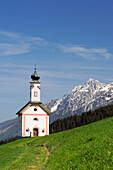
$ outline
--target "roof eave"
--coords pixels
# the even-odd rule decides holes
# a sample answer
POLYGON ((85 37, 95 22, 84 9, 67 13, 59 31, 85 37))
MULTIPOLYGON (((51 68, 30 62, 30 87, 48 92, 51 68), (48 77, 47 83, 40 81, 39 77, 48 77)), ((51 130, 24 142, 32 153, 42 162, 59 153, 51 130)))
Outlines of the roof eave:
POLYGON ((25 109, 27 106, 31 104, 31 105, 35 105, 35 104, 41 107, 47 114, 51 114, 51 112, 40 102, 30 102, 30 101, 15 114, 20 115, 22 115, 22 113, 25 109))

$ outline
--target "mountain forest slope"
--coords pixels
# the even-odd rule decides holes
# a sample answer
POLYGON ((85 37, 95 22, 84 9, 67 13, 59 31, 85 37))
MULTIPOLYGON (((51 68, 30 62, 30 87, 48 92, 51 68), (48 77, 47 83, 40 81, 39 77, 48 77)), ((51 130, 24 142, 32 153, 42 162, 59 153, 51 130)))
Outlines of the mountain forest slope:
POLYGON ((6 121, 2 123, 0 123, 0 140, 3 140, 11 138, 16 136, 17 134, 18 136, 18 118, 14 118, 16 119, 13 119, 6 121))
POLYGON ((113 117, 93 123, 77 128, 50 135, 49 136, 41 137, 28 138, 22 139, 0 146, 0 169, 4 170, 17 169, 22 169, 26 170, 31 169, 113 169, 113 117))
MULTIPOLYGON (((113 116, 113 104, 111 105, 105 106, 95 110, 96 111, 91 111, 91 110, 87 112, 82 113, 81 115, 77 115, 69 116, 66 118, 62 119, 58 119, 49 125, 50 134, 63 131, 66 130, 72 129, 73 128, 78 127, 91 123, 113 116)), ((8 139, 14 137, 18 135, 18 118, 14 119, 4 122, 0 124, 0 141, 3 140, 8 139)))
MULTIPOLYGON (((102 83, 97 80, 91 79, 87 80, 84 85, 75 86, 73 90, 69 93, 64 95, 62 98, 49 101, 45 104, 46 107, 51 110, 52 114, 50 114, 50 123, 51 123, 58 119, 62 119, 72 115, 80 115, 84 112, 86 112, 90 110, 94 110, 101 107, 113 104, 113 83, 109 84, 102 83)), ((3 140, 8 139, 17 135, 18 131, 18 118, 11 120, 1 123, 0 124, 0 140, 3 140)))
POLYGON ((108 105, 113 104, 113 83, 108 84, 102 83, 97 80, 91 79, 87 80, 84 85, 75 86, 71 92, 66 94, 61 98, 57 100, 56 99, 54 100, 48 101, 46 104, 47 108, 51 110, 52 114, 50 116, 50 122, 52 122, 58 119, 61 119, 67 117, 71 115, 79 115, 90 110, 94 110, 100 107, 108 105))

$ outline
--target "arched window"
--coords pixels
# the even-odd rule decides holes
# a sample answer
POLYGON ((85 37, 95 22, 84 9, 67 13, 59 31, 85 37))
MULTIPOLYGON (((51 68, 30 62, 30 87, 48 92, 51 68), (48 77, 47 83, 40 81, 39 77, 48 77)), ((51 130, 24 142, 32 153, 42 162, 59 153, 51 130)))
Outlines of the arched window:
POLYGON ((38 121, 38 118, 34 118, 33 120, 38 121))
POLYGON ((38 94, 35 90, 34 95, 35 98, 36 96, 37 98, 38 94))

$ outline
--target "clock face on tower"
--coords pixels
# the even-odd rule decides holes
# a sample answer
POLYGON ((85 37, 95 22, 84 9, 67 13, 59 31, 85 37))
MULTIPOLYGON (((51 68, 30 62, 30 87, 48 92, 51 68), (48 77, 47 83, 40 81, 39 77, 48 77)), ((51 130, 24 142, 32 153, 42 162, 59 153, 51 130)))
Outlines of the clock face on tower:
POLYGON ((35 91, 34 93, 34 97, 37 97, 38 96, 38 92, 35 91))

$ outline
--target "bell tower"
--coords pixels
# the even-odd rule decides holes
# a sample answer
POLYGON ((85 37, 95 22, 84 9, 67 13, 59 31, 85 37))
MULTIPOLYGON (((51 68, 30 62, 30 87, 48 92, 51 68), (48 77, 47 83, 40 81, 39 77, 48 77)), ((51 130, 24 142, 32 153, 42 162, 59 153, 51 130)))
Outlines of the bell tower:
POLYGON ((30 102, 35 102, 33 103, 37 102, 35 103, 40 102, 40 81, 39 83, 40 76, 37 74, 36 69, 36 65, 35 63, 35 68, 34 72, 31 76, 32 81, 30 81, 30 102))
POLYGON ((30 88, 30 101, 16 113, 18 116, 18 134, 19 138, 24 137, 29 137, 42 136, 49 135, 49 114, 51 113, 40 101, 40 83, 39 81, 40 77, 37 73, 36 70, 36 66, 35 64, 35 69, 33 74, 31 75, 30 88))

